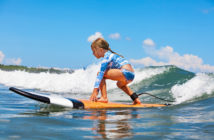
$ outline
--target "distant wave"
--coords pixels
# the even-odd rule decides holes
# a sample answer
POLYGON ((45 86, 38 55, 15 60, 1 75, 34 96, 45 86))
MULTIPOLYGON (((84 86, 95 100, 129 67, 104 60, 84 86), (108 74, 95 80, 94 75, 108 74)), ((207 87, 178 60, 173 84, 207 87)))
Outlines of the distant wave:
POLYGON ((0 70, 7 71, 23 71, 31 73, 40 73, 42 72, 55 73, 59 74, 64 73, 73 73, 73 70, 72 69, 68 69, 52 68, 48 68, 40 67, 36 68, 34 67, 30 67, 15 65, 4 65, 0 64, 0 70))

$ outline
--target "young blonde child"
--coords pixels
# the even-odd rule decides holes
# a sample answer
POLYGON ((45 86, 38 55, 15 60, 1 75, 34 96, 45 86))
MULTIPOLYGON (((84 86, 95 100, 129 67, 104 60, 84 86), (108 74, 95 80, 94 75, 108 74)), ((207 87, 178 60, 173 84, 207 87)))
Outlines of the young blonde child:
POLYGON ((91 48, 94 56, 99 59, 99 58, 103 57, 104 58, 101 64, 101 67, 99 72, 98 72, 94 87, 93 93, 91 95, 90 100, 93 101, 108 103, 106 84, 106 79, 117 81, 117 86, 130 96, 133 101, 133 104, 141 104, 141 103, 136 93, 132 93, 134 92, 126 85, 129 84, 134 78, 134 70, 128 61, 122 56, 116 53, 111 50, 107 41, 106 41, 102 38, 98 38, 91 44, 91 48), (98 100, 97 96, 99 92, 100 89, 101 91, 101 96, 98 100))

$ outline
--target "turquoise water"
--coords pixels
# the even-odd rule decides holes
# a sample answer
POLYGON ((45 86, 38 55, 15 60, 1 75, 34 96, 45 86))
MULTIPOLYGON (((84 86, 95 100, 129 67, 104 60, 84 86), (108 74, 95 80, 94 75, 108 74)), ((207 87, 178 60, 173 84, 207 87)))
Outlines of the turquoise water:
MULTIPOLYGON (((60 77, 66 82, 64 78, 65 74, 53 74, 43 73, 39 74, 33 79, 34 75, 28 72, 22 73, 15 71, 8 74, 6 80, 4 77, 7 73, 0 74, 2 78, 0 88, 0 139, 4 140, 7 139, 64 139, 207 139, 214 139, 214 81, 213 74, 196 74, 171 66, 166 67, 155 67, 140 69, 136 73, 143 78, 134 82, 130 87, 139 93, 145 91, 160 97, 177 101, 172 105, 167 107, 157 108, 131 109, 103 109, 83 110, 63 108, 51 105, 42 104, 13 93, 7 89, 11 86, 21 87, 26 90, 41 93, 50 93, 75 98, 88 98, 90 93, 84 92, 88 87, 83 88, 73 91, 69 88, 65 89, 61 89, 52 83, 53 76, 56 79, 60 77), (47 85, 54 86, 48 90, 43 89, 40 85, 42 77, 41 75, 45 76, 48 81, 47 85), (29 74, 35 83, 28 84, 17 78, 24 77, 22 79, 29 78, 29 74), (20 74, 17 77, 15 75, 20 74)), ((115 83, 109 83, 109 89, 108 93, 110 101, 127 102, 131 102, 128 96, 112 86, 115 83)), ((165 102, 143 94, 140 98, 142 102, 151 103, 163 103, 165 102)), ((80 72, 83 76, 85 71, 81 70, 80 72)), ((73 78, 76 78, 73 74, 68 74, 73 78)), ((78 88, 78 81, 75 80, 76 85, 78 88)), ((75 85, 70 81, 73 86, 75 85)))

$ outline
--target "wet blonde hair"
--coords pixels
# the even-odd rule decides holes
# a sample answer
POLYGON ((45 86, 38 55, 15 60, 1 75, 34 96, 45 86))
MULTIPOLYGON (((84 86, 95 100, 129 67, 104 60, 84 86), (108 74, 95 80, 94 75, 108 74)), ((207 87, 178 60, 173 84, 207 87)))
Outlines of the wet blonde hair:
POLYGON ((124 57, 122 55, 115 53, 117 52, 112 51, 110 47, 109 46, 108 42, 102 38, 100 38, 96 39, 96 40, 92 42, 91 47, 92 48, 98 48, 96 47, 102 48, 111 52, 122 57, 124 57))

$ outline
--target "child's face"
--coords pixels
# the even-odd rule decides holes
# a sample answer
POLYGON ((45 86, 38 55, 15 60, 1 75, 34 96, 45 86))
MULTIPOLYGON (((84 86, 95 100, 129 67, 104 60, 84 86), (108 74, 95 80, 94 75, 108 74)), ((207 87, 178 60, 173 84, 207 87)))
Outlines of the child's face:
POLYGON ((99 58, 104 56, 103 51, 103 49, 98 47, 93 47, 91 48, 94 56, 99 59, 99 58))

